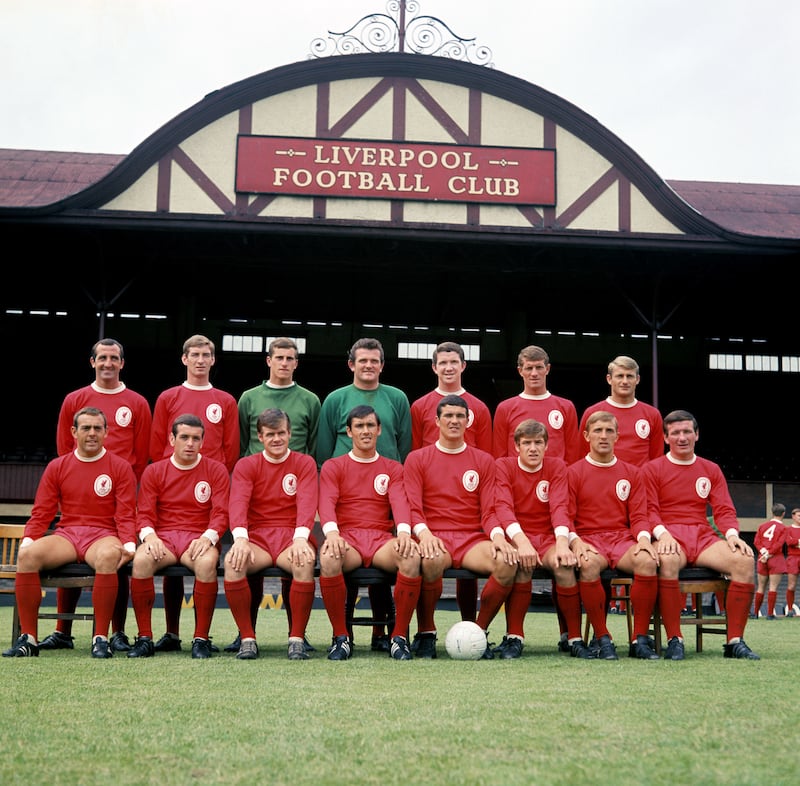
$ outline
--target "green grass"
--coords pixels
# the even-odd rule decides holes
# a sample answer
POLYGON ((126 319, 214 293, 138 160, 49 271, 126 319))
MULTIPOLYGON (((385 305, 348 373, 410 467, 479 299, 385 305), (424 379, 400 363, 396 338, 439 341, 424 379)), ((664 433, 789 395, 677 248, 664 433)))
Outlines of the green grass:
MULTIPOLYGON (((6 709, 0 748, 0 784, 13 784, 223 784, 454 784, 652 784, 796 784, 796 680, 800 619, 750 621, 745 639, 763 658, 757 663, 722 658, 722 636, 706 635, 704 653, 695 654, 693 631, 686 627, 687 659, 681 663, 628 660, 623 617, 609 617, 621 657, 619 662, 580 661, 556 653, 557 623, 553 613, 528 614, 524 655, 517 661, 453 662, 444 652, 444 633, 457 619, 456 612, 438 611, 439 659, 399 663, 369 650, 369 628, 357 627, 354 658, 338 664, 324 658, 331 631, 324 610, 313 610, 308 637, 318 650, 309 662, 289 662, 286 657, 286 617, 282 611, 262 610, 258 623, 261 657, 248 663, 223 653, 207 661, 193 661, 187 650, 140 661, 118 656, 102 662, 89 658, 90 624, 75 623, 76 650, 42 653, 38 659, 0 659, 2 706, 6 709)), ((221 646, 234 639, 235 627, 227 609, 218 609, 213 624, 214 641, 221 646)), ((3 649, 11 628, 11 608, 0 607, 3 649)), ((183 611, 183 642, 191 639, 192 611, 183 611)), ((504 623, 496 619, 489 638, 500 640, 504 623)), ((160 636, 164 612, 154 610, 155 634, 160 636)), ((40 636, 51 630, 44 620, 40 636)))

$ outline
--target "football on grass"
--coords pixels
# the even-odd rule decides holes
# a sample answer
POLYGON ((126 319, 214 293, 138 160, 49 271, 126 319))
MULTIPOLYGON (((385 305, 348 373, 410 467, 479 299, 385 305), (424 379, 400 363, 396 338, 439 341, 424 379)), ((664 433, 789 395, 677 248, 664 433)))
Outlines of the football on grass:
POLYGON ((459 660, 479 660, 487 648, 487 638, 484 632, 476 623, 468 621, 460 621, 453 625, 447 633, 445 641, 445 649, 451 658, 459 660))

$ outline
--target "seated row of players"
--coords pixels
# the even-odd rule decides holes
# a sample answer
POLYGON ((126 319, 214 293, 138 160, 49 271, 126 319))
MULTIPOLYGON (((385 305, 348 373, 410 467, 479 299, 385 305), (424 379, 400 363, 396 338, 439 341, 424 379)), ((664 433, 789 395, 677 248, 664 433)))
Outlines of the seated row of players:
MULTIPOLYGON (((565 525, 546 524, 552 539, 554 525, 559 536, 551 549, 535 548, 520 530, 520 524, 514 519, 504 527, 494 527, 488 530, 484 529, 482 536, 475 530, 472 537, 483 538, 480 549, 467 538, 466 544, 459 544, 454 553, 445 549, 439 532, 435 527, 436 536, 430 536, 431 529, 424 524, 428 512, 427 507, 413 513, 411 520, 417 522, 413 528, 417 539, 412 539, 409 533, 402 530, 398 530, 400 544, 394 544, 395 551, 402 554, 404 562, 413 561, 415 549, 422 555, 423 579, 416 578, 421 584, 418 614, 419 631, 411 648, 423 656, 435 656, 435 627, 432 622, 435 603, 441 593, 441 572, 452 564, 458 566, 462 564, 480 573, 492 573, 492 578, 487 583, 481 598, 481 611, 477 621, 485 630, 501 605, 506 604, 508 630, 502 645, 494 650, 504 657, 519 657, 524 639, 522 628, 522 621, 530 599, 530 575, 537 564, 543 564, 554 572, 556 582, 558 607, 563 613, 563 642, 572 653, 581 657, 594 657, 598 651, 589 651, 579 643, 580 613, 581 601, 594 625, 600 642, 600 655, 605 658, 617 656, 605 626, 605 610, 604 603, 599 604, 603 612, 602 619, 592 619, 593 615, 590 611, 596 604, 597 599, 592 596, 588 600, 582 596, 585 583, 587 593, 602 588, 599 583, 599 573, 607 565, 624 569, 634 573, 650 576, 651 591, 646 592, 643 597, 634 602, 634 607, 637 611, 637 618, 642 621, 636 628, 638 632, 631 646, 631 653, 639 657, 656 657, 652 647, 652 642, 646 635, 647 628, 642 626, 649 623, 650 615, 648 608, 652 609, 657 589, 655 582, 656 564, 660 562, 662 580, 667 583, 662 587, 662 606, 665 605, 663 599, 665 591, 671 589, 673 584, 677 594, 677 573, 682 563, 686 564, 686 555, 660 521, 656 525, 654 531, 658 536, 657 549, 650 545, 650 535, 649 531, 635 529, 638 525, 634 517, 630 517, 625 498, 625 515, 622 519, 622 524, 629 536, 631 532, 630 526, 640 534, 640 543, 635 543, 636 548, 626 549, 611 549, 602 557, 591 540, 598 537, 591 530, 593 521, 589 519, 587 532, 581 532, 581 526, 578 526, 578 538, 575 532, 569 529, 564 532, 563 527, 570 526, 569 521, 575 521, 575 516, 568 517, 565 525), (581 583, 581 594, 579 595, 572 566, 577 563, 580 569, 581 583), (577 607, 578 613, 576 627, 574 611, 568 611, 577 607), (644 542, 644 534, 647 538, 646 549, 644 542), (472 545, 477 547, 472 555, 472 545), (489 535, 488 546, 485 536, 489 535), (588 540, 584 537, 589 531, 588 540), (566 548, 571 543, 572 549, 566 548), (513 541, 513 546, 508 544, 513 541)), ((354 384, 333 392, 324 402, 319 423, 327 424, 319 433, 325 433, 328 446, 327 450, 329 454, 334 453, 345 455, 348 447, 352 444, 355 451, 355 441, 346 420, 349 414, 343 409, 358 401, 366 399, 375 403, 376 407, 388 411, 389 429, 382 413, 380 417, 384 421, 378 429, 378 435, 375 441, 382 457, 388 454, 393 460, 402 460, 407 451, 403 445, 405 438, 403 432, 407 432, 406 423, 409 419, 414 425, 413 439, 415 448, 419 448, 426 443, 431 444, 437 438, 430 433, 434 429, 440 436, 434 451, 446 454, 449 448, 459 454, 467 448, 466 442, 476 442, 479 437, 484 447, 488 447, 487 436, 492 434, 491 419, 487 407, 466 393, 461 385, 461 375, 466 365, 463 358, 463 352, 458 344, 448 343, 439 346, 434 356, 433 369, 439 379, 439 385, 436 390, 414 403, 407 414, 404 410, 403 400, 407 401, 401 391, 379 383, 378 379, 384 363, 383 349, 375 339, 361 339, 351 349, 348 361, 350 367, 354 374, 354 384), (443 419, 439 412, 439 406, 452 391, 458 392, 463 396, 453 405, 456 411, 463 410, 462 415, 454 414, 448 410, 443 419), (446 447, 448 436, 454 437, 461 430, 461 443, 451 448, 446 447), (462 428, 459 429, 457 421, 463 419, 462 428), (386 438, 387 431, 390 439, 386 438), (431 412, 432 407, 436 415, 431 412), (445 448, 441 448, 444 441, 445 448)), ((495 416, 493 452, 501 456, 507 451, 507 443, 510 425, 531 412, 530 407, 537 407, 537 413, 544 408, 543 419, 547 424, 546 429, 539 425, 541 433, 524 435, 515 429, 511 430, 513 455, 521 457, 510 459, 522 470, 525 464, 519 444, 538 442, 539 447, 530 452, 535 458, 538 451, 543 459, 544 449, 541 445, 547 445, 549 435, 549 456, 556 460, 552 453, 571 458, 582 453, 577 448, 577 442, 570 434, 578 432, 574 406, 566 400, 551 395, 546 388, 546 379, 550 369, 549 360, 545 352, 539 347, 527 347, 520 354, 518 365, 519 372, 525 382, 525 389, 521 395, 500 403, 495 416)), ((608 381, 613 394, 604 402, 600 402, 584 414, 583 433, 589 444, 590 452, 587 458, 578 462, 578 466, 599 462, 602 466, 609 457, 602 457, 602 452, 610 447, 610 462, 612 466, 617 463, 617 458, 614 454, 614 445, 618 438, 616 421, 619 417, 628 424, 628 441, 637 446, 638 463, 643 463, 653 457, 653 427, 661 425, 661 416, 654 408, 637 401, 634 394, 639 378, 635 362, 628 358, 616 358, 609 367, 608 381), (602 438, 598 438, 598 454, 601 458, 592 455, 595 450, 592 435, 593 429, 588 428, 588 421, 594 412, 612 410, 617 417, 610 416, 604 421, 606 425, 601 430, 606 432, 602 438), (613 431, 613 440, 609 434, 613 431), (631 421, 631 414, 635 419, 631 421)), ((270 371, 270 380, 265 381, 263 385, 245 392, 239 402, 239 422, 241 429, 241 440, 242 452, 246 452, 245 445, 252 454, 252 429, 253 415, 252 404, 257 405, 277 392, 287 403, 292 399, 297 399, 299 393, 302 397, 300 430, 305 440, 303 444, 307 453, 312 453, 314 449, 309 449, 309 436, 314 429, 313 404, 314 395, 294 384, 292 376, 297 364, 297 349, 289 339, 281 339, 271 344, 267 361, 270 371)), ((709 551, 705 550, 706 545, 720 546, 728 550, 733 557, 747 555, 748 547, 738 537, 738 526, 723 477, 719 473, 711 478, 705 478, 700 482, 705 494, 713 490, 727 509, 720 509, 719 514, 715 516, 718 522, 731 525, 726 527, 727 545, 715 535, 705 519, 705 509, 706 499, 702 500, 703 513, 702 520, 709 535, 716 539, 717 543, 701 543, 702 554, 690 552, 692 556, 697 557, 696 564, 706 564, 729 573, 733 573, 729 566, 730 559, 723 558, 718 554, 719 548, 709 551)), ((200 391, 216 391, 212 395, 215 400, 222 398, 221 393, 209 385, 193 385, 192 380, 203 375, 192 373, 198 371, 204 373, 207 382, 209 369, 213 364, 213 344, 203 337, 193 337, 185 344, 183 359, 187 369, 187 383, 178 391, 178 395, 172 395, 168 390, 160 397, 156 407, 157 417, 159 412, 159 406, 168 393, 177 401, 185 402, 184 388, 192 392, 196 388, 200 391)), ((288 596, 284 595, 288 611, 295 607, 295 601, 299 604, 300 614, 298 625, 295 626, 290 613, 290 657, 305 657, 308 646, 303 641, 304 624, 307 619, 305 607, 313 601, 313 559, 309 566, 304 564, 305 571, 302 576, 296 576, 289 589, 288 596), (303 590, 306 590, 307 597, 303 597, 303 590), (310 585, 311 593, 307 592, 310 585)), ((331 569, 328 562, 335 567, 337 562, 348 557, 349 550, 345 549, 344 542, 337 534, 334 526, 325 530, 326 541, 320 554, 321 576, 321 588, 325 597, 325 585, 330 585, 331 569), (331 542, 331 548, 327 550, 328 536, 332 533, 337 536, 331 542), (328 553, 330 550, 337 554, 332 563, 328 553)), ((253 591, 253 584, 246 582, 249 588, 249 609, 250 625, 246 624, 239 604, 240 614, 235 614, 240 630, 240 639, 236 644, 236 650, 242 658, 254 657, 257 655, 254 632, 255 618, 253 608, 257 609, 261 596, 253 591), (246 639, 247 647, 242 646, 246 639)), ((441 489, 437 492, 435 486, 427 489, 423 485, 424 478, 414 479, 414 468, 417 461, 416 450, 411 454, 415 458, 406 468, 406 482, 415 491, 411 495, 412 499, 419 499, 424 490, 435 499, 437 504, 433 506, 434 516, 437 508, 448 511, 448 516, 442 517, 452 519, 451 509, 442 506, 441 489)), ((664 616, 670 641, 667 651, 668 657, 679 660, 684 656, 679 624, 680 610, 682 604, 678 602, 677 624, 671 624, 672 615, 669 609, 671 605, 668 601, 664 610, 664 616)), ((731 618, 729 614, 729 639, 726 645, 725 654, 732 657, 755 657, 741 639, 744 625, 731 624, 731 618)), ((230 575, 231 580, 241 583, 247 576, 248 570, 241 568, 240 559, 250 560, 251 564, 260 556, 251 552, 252 546, 237 546, 237 541, 241 538, 234 538, 234 546, 231 550, 235 557, 240 557, 237 563, 239 576, 230 575)), ((341 624, 332 620, 334 627, 334 645, 329 656, 335 659, 348 656, 350 643, 345 646, 341 640, 345 634, 341 630, 341 624)), ((200 631, 206 636, 195 634, 193 645, 193 655, 198 649, 197 657, 208 656, 212 648, 207 632, 207 625, 202 625, 200 631)), ((408 629, 401 624, 397 624, 391 638, 394 640, 390 646, 393 655, 403 660, 406 654, 403 648, 395 639, 405 639, 404 633, 408 629)), ((467 489, 467 493, 473 500, 477 498, 480 486, 490 480, 494 472, 494 466, 484 472, 478 472, 474 477, 478 480, 474 489, 467 489)), ((101 368, 109 370, 109 376, 116 368, 116 379, 118 380, 122 352, 120 346, 116 363, 94 363, 99 381, 101 368)), ((214 416, 209 419, 213 423, 224 419, 225 405, 215 405, 211 402, 206 407, 204 414, 214 416)), ((617 497, 630 492, 630 488, 635 486, 638 492, 639 483, 632 483, 631 478, 621 478, 615 490, 617 497)), ((486 515, 487 505, 485 501, 477 509, 477 517, 469 527, 481 523, 486 527, 486 515)), ((294 563, 307 555, 293 551, 286 555, 293 574, 297 573, 294 563)), ((138 583, 136 579, 148 578, 137 574, 135 565, 131 584, 134 598, 134 608, 137 608, 136 596, 138 583)), ((696 463, 693 451, 694 439, 683 437, 680 445, 690 444, 690 449, 687 461, 691 464, 696 463)), ((453 531, 453 523, 443 520, 438 522, 442 527, 441 532, 453 531)), ((742 573, 741 578, 748 578, 749 584, 750 598, 752 598, 752 560, 749 564, 749 578, 742 573)), ((696 435, 696 424, 688 413, 683 413, 690 425, 689 431, 696 435)), ((548 482, 536 489, 546 502, 548 482)), ((484 462, 490 457, 476 450, 475 466, 478 466, 478 458, 484 462)), ((143 633, 141 622, 139 640, 152 640, 152 632, 148 635, 143 633)), ((635 583, 634 599, 646 582, 635 583)), ((293 440, 288 443, 294 453, 293 443, 297 429, 293 429, 289 439, 293 440)), ((320 501, 320 513, 324 528, 327 523, 323 511, 322 501, 320 501)), ((670 447, 670 456, 678 451, 674 450, 667 432, 667 443, 670 447)), ((96 644, 99 637, 100 643, 105 637, 98 633, 94 638, 96 644)), ((205 426, 206 438, 208 441, 208 425, 201 422, 201 426, 205 426)), ((663 441, 661 446, 655 455, 663 455, 663 441)), ((528 467, 527 472, 538 472, 539 468, 528 467)), ((402 621, 405 614, 401 614, 399 607, 397 618, 402 621)), ((731 589, 736 593, 736 574, 731 589)), ((468 475, 464 475, 462 486, 466 487, 468 475)), ((151 646, 158 650, 158 645, 143 645, 148 651, 151 646)), ((287 563, 281 564, 279 556, 277 563, 287 570, 287 563)), ((150 561, 154 564, 160 561, 151 556, 150 561)), ((413 569, 407 575, 411 578, 415 578, 413 569)), ((119 423, 119 410, 117 410, 115 422, 119 423)), ((584 506, 579 504, 577 511, 584 511, 584 506)), ((116 649, 112 646, 104 648, 110 652, 116 649)), ((171 639, 163 636, 160 644, 171 639)), ((436 452, 428 451, 429 456, 437 456, 436 452)), ((165 606, 167 605, 166 584, 165 580, 165 606)), ((363 556, 359 559, 369 560, 370 555, 363 556)), ((331 607, 339 608, 339 603, 332 603, 331 607)), ((264 446, 258 433, 258 444, 264 446)), ((203 455, 209 454, 204 444, 203 455)), ((337 592, 341 592, 341 585, 337 583, 337 592)), ((172 641, 178 641, 177 636, 173 634, 172 641)), ((228 577, 228 567, 226 562, 226 581, 228 577)), ((659 441, 662 439, 660 433, 656 431, 659 441)), ((117 348, 118 342, 109 341, 117 348)), ((558 517, 554 513, 553 522, 557 521, 558 517)), ((473 611, 468 617, 476 618, 473 611)), ((145 533, 149 541, 151 533, 145 533)), ((487 656, 493 654, 487 648, 487 656)), ((236 532, 232 517, 232 528, 236 532)), ((194 605, 198 607, 197 596, 194 605)), ((398 564, 389 567, 399 568, 398 564)), ((104 629, 107 634, 108 623, 104 629)), ((216 547, 216 541, 210 545, 216 547)), ((248 595, 242 591, 241 596, 248 595)), ((127 594, 124 603, 127 605, 127 594)), ((253 569, 250 573, 254 573, 257 569, 253 569)), ((145 550, 144 554, 152 553, 145 550)), ((231 603, 232 611, 235 604, 231 603)), ((318 459, 321 453, 317 452, 318 459)), ((312 548, 313 543, 307 547, 312 548)), ((147 593, 149 598, 150 589, 147 593)), ((202 600, 199 605, 203 606, 202 600)), ((516 517, 521 519, 522 515, 516 517)))
MULTIPOLYGON (((347 427, 353 442, 352 451, 324 463, 318 482, 314 459, 289 450, 290 420, 282 410, 266 410, 259 418, 259 434, 264 451, 236 462, 231 485, 223 464, 202 457, 204 424, 195 415, 181 415, 172 426, 173 455, 146 467, 137 501, 132 469, 102 447, 107 428, 104 413, 89 407, 76 415, 76 451, 48 465, 19 558, 17 596, 23 633, 7 656, 39 655, 35 634, 41 596, 38 572, 83 557, 97 572, 94 595, 97 628, 107 632, 116 592, 116 571, 133 557, 131 592, 140 634, 127 657, 153 656, 152 615, 155 571, 179 562, 195 574, 195 633, 192 657, 211 657, 209 631, 216 602, 220 538, 230 526, 234 541, 224 560, 224 591, 241 635, 238 659, 258 658, 247 575, 275 564, 292 574, 291 601, 294 610, 287 657, 306 660, 305 633, 313 602, 316 548, 311 531, 318 507, 326 539, 320 549, 320 590, 334 631, 329 660, 348 660, 352 651, 345 618, 346 593, 343 573, 369 563, 398 574, 394 597, 397 613, 389 654, 396 660, 411 660, 408 632, 413 612, 417 610, 417 656, 436 657, 435 607, 442 591, 442 572, 454 565, 487 575, 476 623, 485 631, 505 602, 509 629, 500 651, 522 649, 524 619, 530 597, 532 572, 540 560, 553 571, 574 657, 618 659, 605 622, 605 593, 598 576, 610 563, 633 575, 634 640, 628 654, 641 659, 658 659, 646 632, 659 590, 667 635, 677 625, 664 657, 683 660, 677 571, 693 553, 698 564, 723 565, 732 574, 729 628, 746 618, 750 600, 740 588, 745 552, 732 532, 724 545, 707 524, 688 523, 706 508, 704 499, 693 513, 681 499, 681 523, 660 527, 658 546, 651 544, 646 487, 669 490, 658 496, 664 513, 680 497, 675 488, 699 481, 671 468, 669 456, 650 462, 643 473, 613 457, 618 425, 611 412, 593 412, 587 424, 588 456, 567 467, 560 459, 546 461, 547 431, 538 421, 526 420, 515 431, 518 459, 495 459, 463 441, 470 409, 461 397, 448 394, 437 407, 438 442, 410 453, 404 465, 379 455, 375 448, 382 427, 373 408, 362 404, 350 411, 347 427), (580 638, 581 602, 598 637, 598 649, 589 648, 580 638), (63 513, 52 539, 41 537, 60 499, 63 513), (134 553, 133 531, 142 543, 134 553)), ((664 420, 671 450, 692 447, 697 429, 691 414, 677 411, 664 420)), ((725 656, 757 658, 740 637, 726 645, 725 656)), ((92 656, 111 657, 106 636, 95 632, 92 656)), ((484 658, 495 657, 487 644, 484 658)))

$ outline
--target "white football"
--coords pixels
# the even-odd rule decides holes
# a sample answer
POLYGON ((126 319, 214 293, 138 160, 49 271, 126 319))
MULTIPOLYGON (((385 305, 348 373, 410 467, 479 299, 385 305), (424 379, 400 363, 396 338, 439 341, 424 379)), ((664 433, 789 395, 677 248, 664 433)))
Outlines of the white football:
POLYGON ((460 621, 453 625, 447 633, 445 641, 445 649, 451 658, 459 660, 476 660, 481 658, 488 646, 486 634, 475 622, 467 621, 460 621))

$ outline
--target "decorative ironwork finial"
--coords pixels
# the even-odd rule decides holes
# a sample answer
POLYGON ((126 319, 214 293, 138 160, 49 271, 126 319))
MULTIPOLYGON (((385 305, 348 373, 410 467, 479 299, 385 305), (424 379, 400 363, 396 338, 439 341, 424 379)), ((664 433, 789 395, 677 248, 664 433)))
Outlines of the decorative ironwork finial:
POLYGON ((416 15, 419 10, 418 0, 388 0, 386 5, 388 13, 375 13, 366 15, 344 32, 328 31, 328 38, 317 38, 312 41, 310 58, 367 52, 380 53, 393 51, 447 57, 490 67, 494 67, 491 49, 476 43, 475 38, 466 38, 459 36, 439 18, 428 15, 416 15))

